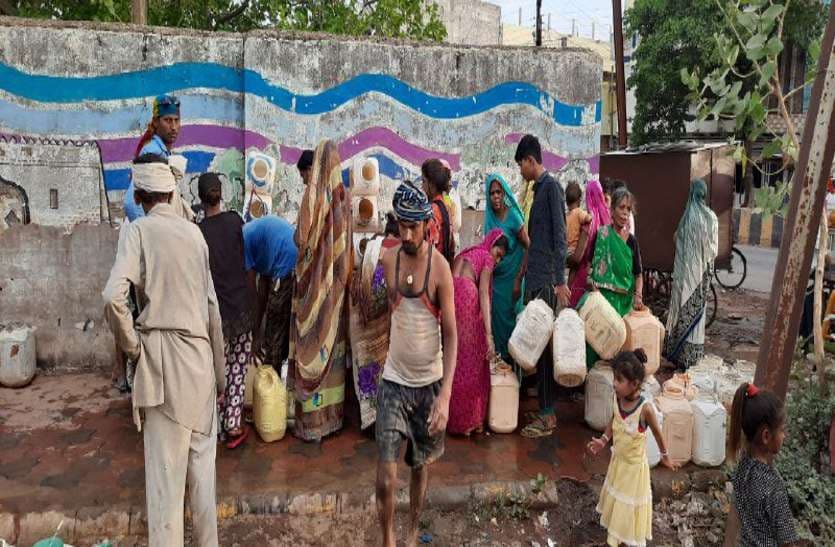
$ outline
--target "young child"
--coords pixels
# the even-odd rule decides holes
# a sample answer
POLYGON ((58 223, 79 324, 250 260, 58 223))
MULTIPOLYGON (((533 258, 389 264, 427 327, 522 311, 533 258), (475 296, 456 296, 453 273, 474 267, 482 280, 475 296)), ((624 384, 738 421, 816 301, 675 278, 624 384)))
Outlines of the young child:
POLYGON ((580 186, 577 182, 569 182, 566 188, 565 197, 568 212, 566 219, 566 232, 568 255, 573 254, 579 241, 580 237, 581 226, 590 223, 592 219, 591 215, 580 207, 583 192, 580 186))
POLYGON ((732 405, 728 457, 733 462, 740 453, 741 433, 745 434, 746 448, 732 477, 734 499, 729 530, 740 530, 738 545, 764 547, 785 545, 798 542, 786 488, 782 478, 772 464, 783 443, 785 415, 782 402, 771 392, 760 390, 753 384, 743 383, 736 391, 732 405))
POLYGON ((608 532, 608 545, 615 547, 623 543, 632 546, 644 546, 652 537, 652 499, 649 464, 646 449, 646 429, 651 429, 662 455, 661 464, 673 470, 678 467, 669 458, 653 406, 641 396, 641 388, 645 375, 646 354, 642 349, 620 352, 612 362, 614 374, 615 408, 613 419, 603 435, 588 442, 587 451, 596 456, 612 439, 613 443, 612 455, 597 507, 601 524, 608 532))

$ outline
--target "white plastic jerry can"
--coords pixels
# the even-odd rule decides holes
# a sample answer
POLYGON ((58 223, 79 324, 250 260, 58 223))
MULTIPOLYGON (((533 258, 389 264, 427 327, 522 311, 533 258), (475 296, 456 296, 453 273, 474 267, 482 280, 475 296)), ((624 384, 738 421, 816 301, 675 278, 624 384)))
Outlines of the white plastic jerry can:
POLYGON ((588 372, 585 387, 585 410, 584 415, 586 423, 592 428, 598 431, 604 431, 611 422, 614 414, 613 401, 614 397, 613 372, 608 362, 600 361, 588 372))
POLYGON ((724 462, 726 454, 726 433, 727 413, 723 405, 710 395, 704 395, 691 402, 694 417, 692 459, 697 465, 705 467, 715 467, 720 465, 724 462))

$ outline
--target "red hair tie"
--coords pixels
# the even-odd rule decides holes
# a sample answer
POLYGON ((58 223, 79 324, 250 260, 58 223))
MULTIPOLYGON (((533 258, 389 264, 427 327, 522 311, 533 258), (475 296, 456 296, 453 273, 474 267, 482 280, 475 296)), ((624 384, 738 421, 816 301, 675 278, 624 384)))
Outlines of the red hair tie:
POLYGON ((752 398, 756 396, 759 392, 759 388, 756 387, 753 383, 749 383, 746 392, 746 394, 748 398, 752 398))

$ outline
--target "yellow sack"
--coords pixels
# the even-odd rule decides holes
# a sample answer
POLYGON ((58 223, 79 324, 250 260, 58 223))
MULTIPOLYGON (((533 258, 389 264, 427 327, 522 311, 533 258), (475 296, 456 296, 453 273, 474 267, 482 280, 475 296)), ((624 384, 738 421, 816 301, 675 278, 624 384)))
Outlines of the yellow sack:
POLYGON ((271 365, 259 365, 255 374, 254 385, 254 399, 253 408, 255 427, 261 438, 266 442, 272 442, 282 439, 286 433, 287 403, 287 393, 284 385, 271 365))

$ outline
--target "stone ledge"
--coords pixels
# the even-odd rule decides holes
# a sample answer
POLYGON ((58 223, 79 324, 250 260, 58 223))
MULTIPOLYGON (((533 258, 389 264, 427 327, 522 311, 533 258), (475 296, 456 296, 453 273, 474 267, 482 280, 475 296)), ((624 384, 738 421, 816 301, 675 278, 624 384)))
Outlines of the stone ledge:
MULTIPOLYGON (((83 543, 96 539, 144 535, 146 524, 144 508, 112 508, 102 511, 91 507, 78 509, 74 512, 48 511, 23 515, 0 513, 0 537, 14 544, 27 545, 39 539, 51 536, 63 520, 62 535, 71 544, 83 543)), ((293 495, 283 492, 225 498, 217 502, 218 520, 230 519, 241 516, 268 516, 284 514, 295 516, 331 515, 342 517, 376 511, 374 488, 362 488, 351 492, 331 493, 306 493, 293 495)), ((530 499, 530 509, 541 510, 557 507, 560 502, 558 487, 559 481, 545 480, 536 493, 531 481, 493 481, 466 485, 434 487, 427 494, 427 506, 447 510, 466 508, 469 504, 493 502, 498 496, 517 496, 530 499)), ((691 472, 677 472, 656 468, 652 477, 654 498, 679 498, 692 489, 700 491, 724 482, 724 473, 718 469, 698 469, 691 472)), ((409 489, 407 485, 396 492, 396 504, 399 511, 407 510, 409 503, 409 489)), ((598 477, 589 484, 593 491, 598 492, 602 478, 598 477)), ((187 509, 185 519, 191 518, 187 509)))

